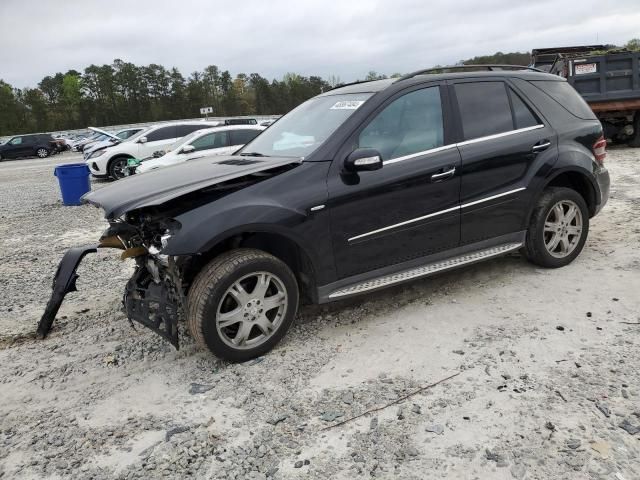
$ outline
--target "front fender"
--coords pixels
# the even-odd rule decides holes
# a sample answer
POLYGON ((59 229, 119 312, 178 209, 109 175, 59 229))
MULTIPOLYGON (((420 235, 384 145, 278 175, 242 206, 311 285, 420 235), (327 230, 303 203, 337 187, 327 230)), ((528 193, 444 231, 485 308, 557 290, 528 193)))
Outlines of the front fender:
POLYGON ((241 233, 268 233, 277 234, 287 238, 295 243, 304 251, 315 266, 319 264, 318 253, 310 248, 320 232, 324 231, 324 221, 304 211, 292 209, 272 203, 246 204, 227 209, 212 209, 212 205, 205 205, 175 218, 183 226, 168 241, 162 253, 173 256, 205 253, 224 240, 241 233))

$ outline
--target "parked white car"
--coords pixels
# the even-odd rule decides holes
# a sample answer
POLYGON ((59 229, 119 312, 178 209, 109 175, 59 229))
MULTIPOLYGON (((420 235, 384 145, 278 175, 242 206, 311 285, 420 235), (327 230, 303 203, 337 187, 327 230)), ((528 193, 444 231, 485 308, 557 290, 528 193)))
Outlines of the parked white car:
POLYGON ((95 151, 112 146, 128 139, 145 129, 147 127, 134 127, 121 130, 113 134, 94 127, 89 127, 90 130, 101 133, 110 137, 105 140, 95 142, 84 146, 83 153, 84 159, 87 160, 95 151))
POLYGON ((197 130, 209 127, 211 125, 203 121, 184 121, 159 124, 151 126, 135 135, 128 140, 112 146, 94 152, 85 160, 93 176, 106 178, 119 179, 127 175, 127 161, 132 158, 141 159, 151 156, 154 152, 165 149, 181 138, 197 130))
POLYGON ((185 137, 175 144, 172 149, 159 158, 146 159, 136 168, 135 173, 141 173, 160 168, 211 155, 226 155, 231 154, 259 135, 266 128, 261 126, 241 125, 215 127, 196 131, 185 137))

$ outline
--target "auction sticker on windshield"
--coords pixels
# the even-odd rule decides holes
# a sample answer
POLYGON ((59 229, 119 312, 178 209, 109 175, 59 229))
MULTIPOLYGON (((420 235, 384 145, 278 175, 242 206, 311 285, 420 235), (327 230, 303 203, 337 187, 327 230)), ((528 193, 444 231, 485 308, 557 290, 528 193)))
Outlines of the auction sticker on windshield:
POLYGON ((595 73, 597 72, 597 67, 596 63, 590 63, 588 64, 575 64, 575 74, 578 75, 584 74, 595 73))
POLYGON ((358 100, 350 100, 346 101, 339 101, 334 104, 330 109, 334 110, 343 109, 350 110, 354 110, 356 109, 364 103, 364 101, 358 100))

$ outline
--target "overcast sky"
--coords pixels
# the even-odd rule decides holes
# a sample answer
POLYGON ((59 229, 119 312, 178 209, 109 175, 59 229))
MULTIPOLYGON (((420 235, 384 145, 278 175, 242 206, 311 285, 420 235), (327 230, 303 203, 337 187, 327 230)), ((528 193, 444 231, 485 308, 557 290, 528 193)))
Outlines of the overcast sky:
POLYGON ((291 72, 307 75, 338 76, 343 82, 363 78, 370 69, 382 73, 405 72, 495 52, 526 51, 539 47, 605 43, 621 44, 634 37, 640 37, 640 0, 462 0, 450 1, 418 0, 171 0, 80 0, 0 0, 0 78, 16 87, 35 86, 44 76, 73 68, 82 71, 87 65, 111 63, 116 57, 139 65, 154 63, 177 68, 186 76, 211 64, 230 70, 231 74, 257 72, 270 79, 291 72))

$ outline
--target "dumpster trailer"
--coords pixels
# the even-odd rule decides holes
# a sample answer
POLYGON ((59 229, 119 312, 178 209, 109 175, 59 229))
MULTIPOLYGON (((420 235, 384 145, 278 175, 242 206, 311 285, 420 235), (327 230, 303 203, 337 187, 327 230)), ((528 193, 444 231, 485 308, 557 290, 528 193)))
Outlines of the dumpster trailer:
POLYGON ((640 51, 627 50, 610 45, 591 45, 585 46, 546 48, 532 50, 532 66, 541 70, 564 77, 587 102, 602 123, 607 140, 614 143, 627 143, 631 146, 640 147, 640 51))

